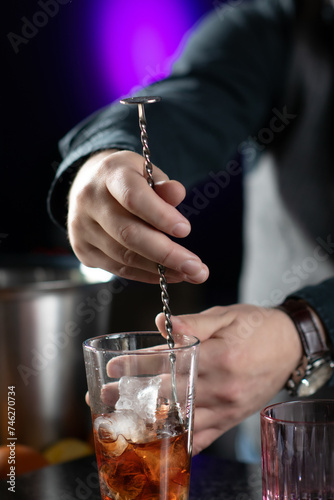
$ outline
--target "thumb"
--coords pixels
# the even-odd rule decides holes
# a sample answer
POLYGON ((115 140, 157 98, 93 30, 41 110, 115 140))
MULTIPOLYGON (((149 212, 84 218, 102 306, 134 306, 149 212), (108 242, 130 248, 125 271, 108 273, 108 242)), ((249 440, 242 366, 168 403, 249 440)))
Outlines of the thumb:
MULTIPOLYGON (((186 321, 183 320, 184 316, 171 316, 171 320, 173 329, 173 333, 184 334, 193 334, 192 331, 186 321)), ((155 319, 156 325, 158 329, 165 338, 167 337, 167 332, 165 322, 165 316, 162 312, 157 315, 155 319)))
MULTIPOLYGON (((195 335, 200 341, 204 341, 209 338, 221 328, 226 325, 226 319, 224 315, 211 312, 211 314, 203 314, 205 313, 175 316, 171 316, 171 318, 173 329, 173 333, 189 335, 195 335)), ((163 313, 159 313, 155 319, 157 327, 165 338, 167 335, 165 324, 165 318, 163 313)))

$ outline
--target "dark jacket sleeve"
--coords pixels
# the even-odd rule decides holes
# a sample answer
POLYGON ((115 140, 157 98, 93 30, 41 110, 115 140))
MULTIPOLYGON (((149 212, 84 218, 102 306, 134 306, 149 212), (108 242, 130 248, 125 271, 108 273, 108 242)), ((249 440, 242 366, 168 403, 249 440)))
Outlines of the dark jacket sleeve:
MULTIPOLYGON (((334 361, 334 278, 331 278, 315 286, 308 286, 294 293, 292 297, 304 299, 317 313, 321 319, 331 340, 333 359, 334 361)), ((334 373, 330 382, 330 386, 334 386, 334 373)))
MULTIPOLYGON (((180 59, 175 63, 171 76, 143 90, 141 95, 161 95, 161 103, 146 106, 149 139, 152 161, 171 177, 179 180, 186 185, 196 182, 207 173, 223 169, 236 152, 241 141, 257 133, 264 126, 268 124, 272 109, 281 90, 284 77, 287 54, 287 30, 288 16, 278 0, 260 0, 253 2, 246 2, 237 8, 216 9, 199 25, 190 39, 180 59)), ((59 168, 49 195, 49 208, 54 220, 64 227, 66 215, 66 199, 70 182, 78 167, 87 156, 94 152, 112 147, 141 152, 137 112, 136 108, 114 103, 88 118, 73 129, 60 143, 61 153, 64 159, 59 168)))

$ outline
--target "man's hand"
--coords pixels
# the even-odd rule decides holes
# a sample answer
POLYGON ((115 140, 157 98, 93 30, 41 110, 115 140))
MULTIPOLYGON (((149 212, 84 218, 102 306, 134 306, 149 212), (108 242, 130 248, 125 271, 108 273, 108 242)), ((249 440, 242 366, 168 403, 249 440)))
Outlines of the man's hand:
POLYGON ((169 282, 187 281, 193 283, 201 283, 208 278, 208 269, 196 255, 171 240, 168 236, 182 238, 190 233, 190 225, 186 218, 175 208, 184 198, 185 192, 183 185, 176 181, 170 181, 162 171, 154 167, 155 190, 149 186, 143 174, 143 158, 138 154, 127 151, 115 151, 111 150, 98 153, 87 160, 77 173, 69 194, 68 229, 70 242, 75 253, 81 262, 90 267, 98 267, 125 278, 156 284, 159 280, 157 263, 166 266, 166 276, 169 282))
MULTIPOLYGON (((198 453, 208 446, 225 432, 265 406, 282 388, 302 357, 302 346, 296 329, 291 319, 280 310, 263 308, 249 305, 235 305, 226 307, 217 306, 197 314, 172 317, 173 332, 194 335, 201 340, 199 363, 199 374, 197 383, 194 437, 194 454, 198 453)), ((165 336, 164 316, 161 312, 155 320, 159 329, 165 336)))

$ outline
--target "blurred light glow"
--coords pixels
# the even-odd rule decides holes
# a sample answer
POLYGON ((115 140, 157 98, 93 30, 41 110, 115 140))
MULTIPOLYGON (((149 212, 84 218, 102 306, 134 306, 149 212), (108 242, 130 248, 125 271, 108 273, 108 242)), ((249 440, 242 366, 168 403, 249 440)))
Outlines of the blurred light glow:
POLYGON ((91 49, 94 58, 95 68, 103 91, 108 96, 122 96, 139 87, 145 86, 169 74, 174 56, 185 34, 192 26, 199 17, 191 2, 181 2, 177 0, 169 0, 158 2, 154 0, 102 0, 98 3, 92 2, 93 9, 89 24, 91 31, 90 38, 93 42, 91 49))
POLYGON ((102 269, 98 268, 94 268, 88 267, 81 263, 80 262, 80 266, 79 266, 81 274, 83 275, 88 283, 93 283, 108 282, 112 279, 114 275, 102 269))

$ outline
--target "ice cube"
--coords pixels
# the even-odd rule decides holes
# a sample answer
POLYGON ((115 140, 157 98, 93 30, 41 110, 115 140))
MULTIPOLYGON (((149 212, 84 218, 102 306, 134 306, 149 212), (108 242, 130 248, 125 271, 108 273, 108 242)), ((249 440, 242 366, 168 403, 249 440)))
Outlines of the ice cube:
POLYGON ((97 433, 98 437, 101 442, 111 442, 116 440, 117 438, 116 434, 114 432, 111 421, 108 417, 104 417, 100 416, 100 417, 96 418, 94 422, 94 427, 97 433))
POLYGON ((140 498, 144 487, 147 482, 147 478, 144 472, 142 462, 132 450, 126 452, 126 456, 120 461, 117 466, 117 474, 113 468, 106 464, 100 469, 100 474, 102 485, 106 487, 103 491, 108 490, 105 498, 119 500, 121 499, 132 500, 140 498))
POLYGON ((169 404, 162 404, 157 415, 157 421, 154 427, 158 438, 166 438, 176 436, 183 433, 185 429, 182 422, 182 417, 180 408, 178 403, 173 403, 169 404))
POLYGON ((104 444, 116 441, 121 434, 127 441, 136 442, 141 442, 145 440, 147 433, 145 423, 133 410, 123 410, 121 411, 117 411, 107 416, 97 418, 94 423, 94 426, 100 441, 104 444))
POLYGON ((103 446, 103 452, 104 456, 114 457, 118 457, 121 456, 128 446, 128 442, 127 441, 123 436, 124 435, 119 435, 116 440, 111 443, 104 443, 103 446))
POLYGON ((119 398, 115 406, 116 410, 132 410, 142 419, 147 423, 154 423, 158 397, 158 393, 161 382, 161 378, 157 376, 155 377, 135 377, 123 376, 119 382, 119 398))
POLYGON ((127 447, 128 443, 122 434, 116 436, 115 429, 112 425, 112 421, 110 418, 100 417, 95 420, 94 425, 95 429, 97 433, 97 437, 103 447, 103 454, 112 457, 117 457, 121 455, 127 447))

